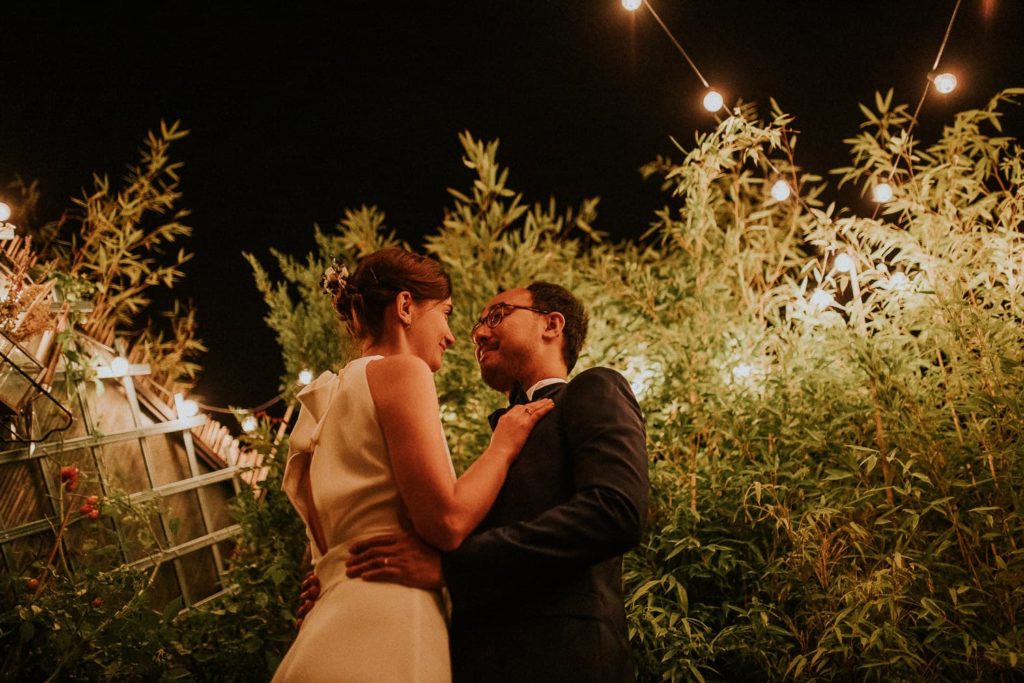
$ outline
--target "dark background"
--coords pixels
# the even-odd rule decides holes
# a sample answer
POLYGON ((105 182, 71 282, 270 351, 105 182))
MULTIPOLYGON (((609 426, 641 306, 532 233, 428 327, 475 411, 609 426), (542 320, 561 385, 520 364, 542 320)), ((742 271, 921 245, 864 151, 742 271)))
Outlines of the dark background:
MULTIPOLYGON (((665 198, 636 171, 658 154, 674 154, 671 135, 685 145, 715 122, 700 106, 703 87, 646 9, 627 13, 617 0, 480 0, 463 2, 282 4, 269 9, 155 1, 128 8, 89 3, 5 7, 0 34, 0 189, 16 174, 42 182, 42 219, 55 219, 97 172, 117 177, 136 154, 147 130, 179 118, 192 134, 172 148, 172 159, 185 161, 182 205, 191 209, 193 259, 177 293, 195 302, 202 337, 209 348, 196 394, 209 404, 253 406, 276 394, 282 369, 277 344, 262 321, 264 309, 240 252, 249 250, 268 263, 270 246, 299 256, 313 249, 312 225, 333 226, 346 208, 373 203, 387 212, 388 225, 413 242, 440 223, 449 187, 466 188, 472 177, 461 164, 457 132, 501 140, 499 161, 511 167, 511 184, 531 202, 554 196, 565 205, 600 195, 598 228, 618 238, 640 234, 665 198)), ((956 0, 828 2, 801 0, 650 0, 711 83, 721 85, 729 103, 739 97, 766 107, 771 96, 797 118, 799 164, 821 174, 848 162, 842 140, 856 133, 861 119, 857 105, 892 87, 898 101, 916 105, 956 0)), ((928 141, 956 111, 983 105, 1000 88, 1024 85, 1024 3, 1020 0, 964 0, 941 66, 959 71, 961 86, 951 96, 928 95, 919 132, 928 141)), ((1019 111, 1010 116, 1009 132, 1024 131, 1019 111)), ((853 208, 869 213, 871 206, 853 196, 853 208)))

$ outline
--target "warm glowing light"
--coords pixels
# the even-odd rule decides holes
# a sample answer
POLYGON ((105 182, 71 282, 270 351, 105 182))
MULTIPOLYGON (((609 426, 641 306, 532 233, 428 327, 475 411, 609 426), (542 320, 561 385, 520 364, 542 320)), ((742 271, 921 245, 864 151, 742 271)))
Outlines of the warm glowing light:
POLYGON ((710 89, 703 98, 703 105, 706 110, 713 113, 718 111, 724 106, 724 100, 722 95, 714 89, 710 89))
POLYGON ((946 72, 935 76, 932 80, 936 90, 941 94, 947 94, 953 91, 957 86, 958 82, 956 76, 951 73, 946 72))
POLYGON ((311 383, 313 379, 313 374, 311 370, 307 369, 303 369, 298 376, 298 381, 300 385, 305 386, 311 383))
POLYGON ((734 378, 738 380, 747 379, 753 376, 755 370, 754 366, 745 363, 741 363, 732 368, 732 374, 734 378))
POLYGON ((906 289, 909 284, 909 280, 905 274, 901 271, 894 272, 888 280, 888 286, 891 290, 902 291, 906 289))
POLYGON ((249 414, 242 420, 241 425, 242 430, 246 433, 250 433, 256 430, 258 426, 258 422, 255 416, 249 414))
POLYGON ((854 266, 854 261, 850 255, 846 253, 840 253, 835 260, 834 266, 836 271, 845 273, 853 271, 854 266))
POLYGON ((784 201, 790 197, 791 191, 789 184, 785 181, 780 179, 773 184, 770 191, 772 198, 779 202, 784 201))
POLYGON ((128 372, 129 366, 129 361, 124 356, 118 356, 111 361, 110 365, 110 369, 113 376, 123 376, 128 372))
POLYGON ((763 362, 761 363, 738 363, 729 370, 731 377, 725 377, 725 384, 751 389, 760 390, 767 377, 767 364, 763 362))
POLYGON ((835 304, 834 299, 832 295, 826 291, 818 288, 812 295, 810 300, 811 304, 819 308, 826 308, 835 304))
POLYGON ((6 222, 10 217, 12 212, 10 206, 4 202, 0 202, 0 223, 6 222))
POLYGON ((622 0, 621 4, 626 10, 631 11, 638 10, 642 3, 642 0, 622 0))
POLYGON ((893 191, 891 186, 887 182, 882 182, 875 186, 873 190, 873 197, 874 201, 881 203, 890 201, 893 196, 893 191))
POLYGON ((184 399, 182 394, 175 394, 175 401, 179 418, 189 418, 197 415, 199 411, 199 407, 196 401, 189 399, 184 399))
POLYGON ((641 354, 626 359, 624 365, 621 369, 621 373, 630 384, 634 394, 639 398, 643 398, 656 384, 664 374, 662 364, 656 360, 652 360, 641 354))

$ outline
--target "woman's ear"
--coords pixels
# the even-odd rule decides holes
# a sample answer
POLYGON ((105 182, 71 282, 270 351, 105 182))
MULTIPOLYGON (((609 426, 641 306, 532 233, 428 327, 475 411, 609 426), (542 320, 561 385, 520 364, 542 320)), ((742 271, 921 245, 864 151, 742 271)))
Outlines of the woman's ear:
POLYGON ((407 291, 403 291, 398 293, 395 300, 395 310, 399 321, 403 326, 408 327, 412 324, 412 317, 413 299, 411 293, 407 291))

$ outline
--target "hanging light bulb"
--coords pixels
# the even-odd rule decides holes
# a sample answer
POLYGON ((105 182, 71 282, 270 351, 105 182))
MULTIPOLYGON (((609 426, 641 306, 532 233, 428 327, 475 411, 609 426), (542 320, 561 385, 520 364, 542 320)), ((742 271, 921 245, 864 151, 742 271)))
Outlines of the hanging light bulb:
POLYGON ((0 202, 0 223, 6 222, 10 217, 12 213, 10 206, 4 202, 0 202))
POLYGON ((255 416, 249 414, 241 421, 241 426, 242 430, 246 433, 250 433, 256 430, 258 426, 258 422, 255 416))
POLYGON ((893 197, 893 191, 891 186, 886 182, 881 182, 873 188, 873 200, 879 203, 889 202, 893 197))
POLYGON ((307 369, 303 369, 298 376, 298 383, 302 386, 306 386, 311 383, 313 378, 313 374, 311 370, 307 369))
POLYGON ((933 83, 936 90, 941 94, 949 94, 957 87, 958 81, 955 75, 945 71, 944 73, 933 75, 930 79, 933 83))
POLYGON ((835 259, 834 266, 835 270, 839 272, 846 273, 852 271, 854 267, 854 261, 850 255, 846 253, 840 253, 835 259))
POLYGON ((113 376, 116 377, 124 376, 127 372, 129 368, 129 361, 124 356, 118 356, 111 361, 110 366, 110 370, 113 376))
POLYGON ((909 286, 909 280, 903 271, 897 271, 888 279, 888 285, 889 289, 897 291, 903 291, 909 286))
POLYGON ((832 306, 834 303, 834 299, 832 295, 823 289, 817 289, 812 295, 810 300, 811 304, 819 308, 826 308, 832 306))
POLYGON ((789 184, 785 181, 779 178, 772 186, 770 192, 773 199, 780 202, 784 201, 789 198, 791 194, 791 190, 789 184))
POLYGON ((622 0, 621 3, 624 9, 631 11, 636 11, 642 5, 642 0, 622 0))
POLYGON ((717 91, 711 88, 705 95, 703 99, 703 105, 706 110, 713 113, 718 111, 724 106, 724 97, 717 91))
POLYGON ((199 407, 196 401, 189 399, 184 399, 183 394, 177 392, 174 397, 177 411, 179 418, 189 418, 197 415, 199 411, 199 407))

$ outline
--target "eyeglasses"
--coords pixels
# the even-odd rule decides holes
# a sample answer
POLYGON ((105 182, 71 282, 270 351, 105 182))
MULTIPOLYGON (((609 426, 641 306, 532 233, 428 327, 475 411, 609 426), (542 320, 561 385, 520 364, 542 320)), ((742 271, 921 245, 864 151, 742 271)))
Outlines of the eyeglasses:
POLYGON ((492 329, 497 327, 504 319, 508 315, 516 310, 525 310, 539 314, 544 315, 551 313, 551 311, 528 306, 500 303, 493 306, 474 324, 471 330, 470 337, 475 343, 476 332, 484 325, 492 329))

